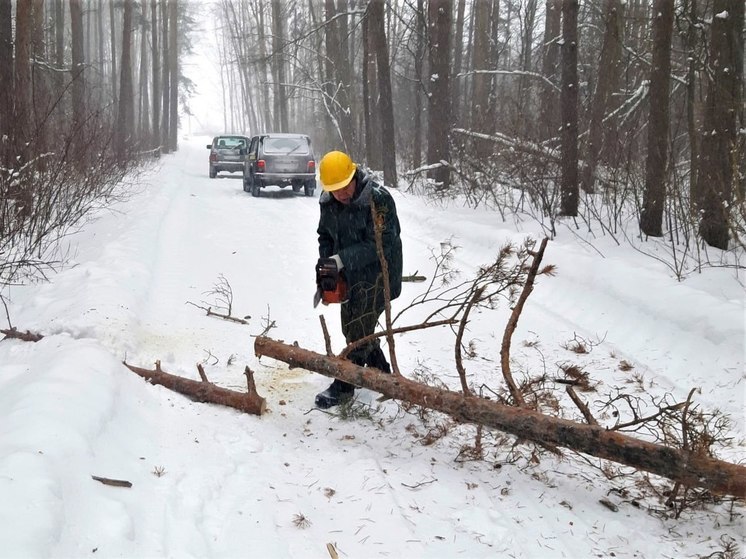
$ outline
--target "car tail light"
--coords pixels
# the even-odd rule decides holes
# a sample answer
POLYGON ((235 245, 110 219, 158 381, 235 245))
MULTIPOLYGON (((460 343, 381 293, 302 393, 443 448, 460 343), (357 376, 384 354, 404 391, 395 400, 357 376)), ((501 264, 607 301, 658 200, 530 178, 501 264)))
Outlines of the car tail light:
POLYGON ((260 172, 264 172, 266 167, 266 165, 265 160, 258 160, 257 163, 257 171, 260 172))
POLYGON ((308 173, 314 173, 315 171, 315 161, 313 160, 309 160, 308 162, 307 169, 308 173))
POLYGON ((212 151, 209 157, 210 161, 217 161, 218 157, 217 153, 213 152, 212 151))

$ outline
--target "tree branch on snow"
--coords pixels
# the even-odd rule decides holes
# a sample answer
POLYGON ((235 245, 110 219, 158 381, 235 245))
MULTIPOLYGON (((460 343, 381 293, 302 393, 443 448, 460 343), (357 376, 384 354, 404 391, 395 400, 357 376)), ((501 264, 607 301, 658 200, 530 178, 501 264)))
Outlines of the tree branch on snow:
POLYGON ((194 306, 202 310, 206 311, 206 316, 212 316, 242 324, 248 325, 249 323, 247 320, 231 316, 232 315, 212 311, 212 308, 199 305, 187 300, 185 304, 194 306))
POLYGON ((201 370, 201 365, 196 365, 202 381, 197 381, 164 372, 160 366, 160 361, 156 361, 154 370, 149 370, 123 363, 128 369, 145 379, 150 383, 160 385, 187 396, 195 401, 221 405, 234 408, 244 412, 260 416, 266 409, 266 400, 258 394, 252 372, 248 366, 245 369, 248 391, 243 393, 220 387, 208 381, 203 369, 201 370))
POLYGON ((230 284, 223 274, 220 274, 218 280, 210 291, 203 294, 215 296, 216 307, 226 309, 227 313, 221 313, 212 311, 212 307, 207 307, 195 304, 195 303, 188 301, 185 303, 206 311, 207 316, 213 316, 242 324, 249 324, 248 320, 251 316, 245 316, 243 319, 232 316, 233 294, 232 288, 230 284))
POLYGON ((21 332, 14 327, 8 329, 0 329, 0 333, 4 334, 6 337, 2 339, 18 339, 23 341, 34 342, 40 341, 44 336, 37 333, 33 333, 28 330, 25 332, 21 332))

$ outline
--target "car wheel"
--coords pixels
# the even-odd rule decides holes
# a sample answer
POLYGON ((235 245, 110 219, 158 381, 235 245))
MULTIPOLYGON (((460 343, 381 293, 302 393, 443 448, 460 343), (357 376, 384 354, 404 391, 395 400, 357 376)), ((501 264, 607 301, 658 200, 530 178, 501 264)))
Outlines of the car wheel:
POLYGON ((304 188, 304 192, 305 196, 309 197, 314 195, 316 185, 316 181, 314 180, 310 180, 305 182, 304 188))
POLYGON ((214 179, 217 175, 217 171, 215 167, 212 165, 210 165, 209 170, 209 177, 214 179))
POLYGON ((251 193, 253 197, 259 197, 261 187, 257 180, 253 180, 251 183, 251 193))

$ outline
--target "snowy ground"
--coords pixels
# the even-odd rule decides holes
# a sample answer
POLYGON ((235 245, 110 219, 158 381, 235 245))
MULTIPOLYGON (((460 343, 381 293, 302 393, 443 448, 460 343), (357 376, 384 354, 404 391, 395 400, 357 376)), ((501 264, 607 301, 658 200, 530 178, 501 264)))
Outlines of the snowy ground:
MULTIPOLYGON (((734 540, 744 551, 743 507, 687 511, 676 521, 645 510, 663 504, 647 497, 638 509, 632 502, 637 478, 612 482, 570 452, 562 460, 543 454, 538 464, 504 463, 509 447, 491 447, 487 461, 455 462, 460 446, 471 441, 473 429, 462 425, 429 447, 420 443, 427 430, 416 413, 406 413, 396 401, 386 402, 367 419, 346 420, 313 409, 313 395, 328 384, 328 378, 253 355, 253 337, 274 321, 270 336, 324 352, 317 310, 312 308, 318 201, 270 186, 256 199, 242 191, 239 175, 209 180, 204 137, 182 139, 180 152, 163 158, 160 168, 142 179, 142 191, 112 212, 105 212, 75 238, 78 250, 70 266, 45 284, 11 290, 9 311, 14 326, 46 335, 38 344, 5 339, 0 351, 0 557, 268 557, 329 558, 328 543, 343 557, 586 557, 673 558, 706 556, 723 549, 723 541, 734 540), (120 364, 123 360, 147 368, 159 359, 165 371, 197 379, 196 363, 203 363, 211 381, 238 390, 245 388, 244 367, 251 366, 270 410, 261 418, 197 402, 143 381, 120 364), (186 302, 214 306, 212 291, 222 274, 233 288, 233 316, 251 316, 248 327, 211 317, 186 302), (132 488, 110 487, 93 480, 92 475, 131 481, 132 488), (616 513, 598 503, 605 496, 620 507, 616 513)), ((695 403, 731 414, 737 444, 720 455, 732 461, 744 460, 744 290, 733 269, 712 269, 678 284, 663 264, 601 238, 590 247, 563 233, 547 247, 544 262, 558 266, 557 278, 542 277, 528 301, 514 338, 515 374, 556 374, 561 363, 578 363, 601 387, 624 386, 635 375, 651 391, 684 399, 692 387, 700 387, 695 403), (562 347, 576 336, 598 343, 588 355, 577 355, 562 347), (618 368, 622 359, 633 365, 631 372, 618 368)), ((454 264, 466 274, 492 260, 503 243, 539 233, 532 224, 506 224, 490 211, 430 205, 415 196, 397 192, 405 255, 405 273, 432 274, 431 252, 449 239, 460 247, 454 264)), ((396 343, 402 372, 427 371, 456 386, 452 334, 444 328, 401 337, 396 343)), ((476 316, 469 330, 480 356, 466 363, 468 373, 499 387, 499 343, 509 311, 503 303, 498 310, 476 316)), ((336 307, 324 309, 336 351, 342 348, 336 307)), ((395 308, 401 309, 424 289, 422 284, 406 284, 395 308)), ((375 405, 375 394, 363 389, 358 399, 375 405)), ((594 409, 597 394, 582 394, 594 409)))

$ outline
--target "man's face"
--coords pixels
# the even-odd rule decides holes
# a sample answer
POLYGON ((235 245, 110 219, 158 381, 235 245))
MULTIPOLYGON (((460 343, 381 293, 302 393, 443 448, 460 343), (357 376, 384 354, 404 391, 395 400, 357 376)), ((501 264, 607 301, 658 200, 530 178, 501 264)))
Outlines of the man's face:
POLYGON ((356 187, 356 180, 353 176, 353 179, 345 187, 332 192, 331 193, 334 198, 341 203, 346 205, 350 203, 355 193, 356 187))

